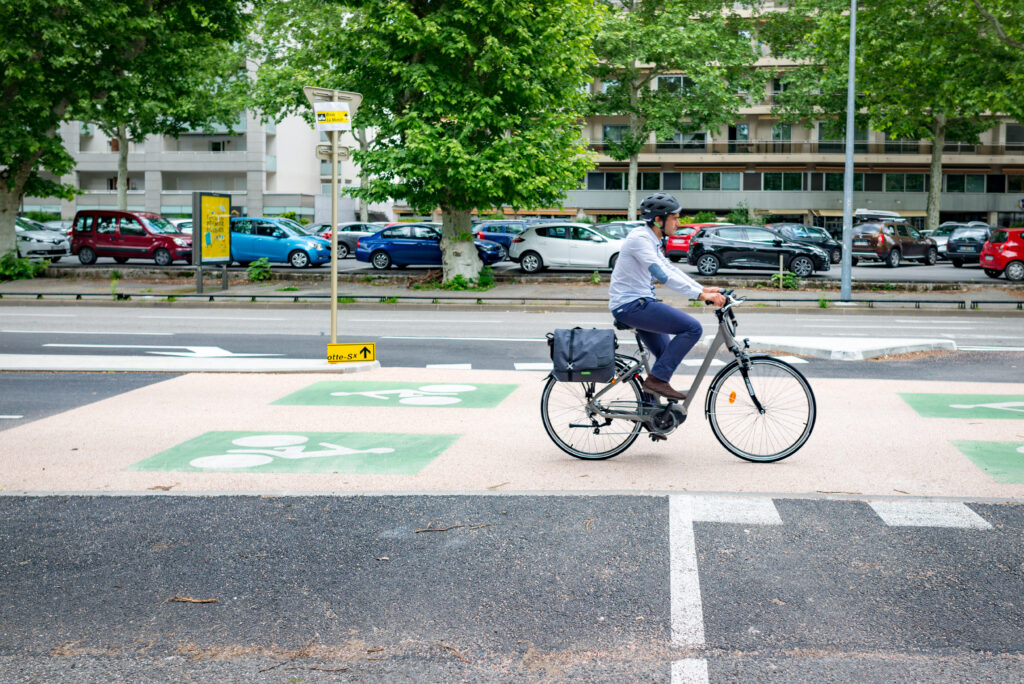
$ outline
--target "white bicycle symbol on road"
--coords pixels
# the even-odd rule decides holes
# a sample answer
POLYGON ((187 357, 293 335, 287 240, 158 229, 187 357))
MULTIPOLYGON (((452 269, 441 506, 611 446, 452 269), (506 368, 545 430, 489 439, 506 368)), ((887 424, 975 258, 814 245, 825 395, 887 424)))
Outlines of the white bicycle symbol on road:
POLYGON ((318 443, 321 449, 306 451, 309 438, 301 435, 288 435, 267 434, 238 438, 231 443, 242 448, 226 450, 224 454, 199 457, 190 461, 191 466, 203 469, 237 469, 261 466, 273 462, 275 458, 286 459, 303 459, 362 454, 379 454, 394 453, 394 448, 381 447, 359 450, 325 442, 318 443))
POLYGON ((331 396, 343 397, 350 396, 361 396, 386 401, 392 397, 397 397, 399 403, 409 405, 432 406, 456 404, 461 402, 461 398, 456 395, 466 392, 476 391, 477 386, 467 385, 447 384, 449 385, 427 385, 414 389, 397 389, 373 390, 358 392, 332 392, 331 396))

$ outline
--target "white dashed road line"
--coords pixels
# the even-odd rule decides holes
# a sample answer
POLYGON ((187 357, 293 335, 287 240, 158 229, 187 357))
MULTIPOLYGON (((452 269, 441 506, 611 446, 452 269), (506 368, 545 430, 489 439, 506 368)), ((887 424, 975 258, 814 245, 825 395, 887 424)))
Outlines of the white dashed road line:
POLYGON ((966 505, 954 502, 908 501, 873 501, 868 504, 887 525, 895 527, 939 527, 981 529, 990 529, 991 525, 966 505))
POLYGON ((455 363, 453 364, 426 364, 426 368, 442 369, 465 370, 472 370, 472 364, 466 363, 455 363))
POLYGON ((15 420, 23 418, 25 416, 19 415, 0 415, 0 420, 15 420))

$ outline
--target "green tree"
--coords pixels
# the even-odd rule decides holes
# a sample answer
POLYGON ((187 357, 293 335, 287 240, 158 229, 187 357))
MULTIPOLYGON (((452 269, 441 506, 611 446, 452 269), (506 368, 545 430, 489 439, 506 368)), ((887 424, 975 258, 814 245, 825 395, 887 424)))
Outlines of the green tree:
POLYGON ((163 35, 159 48, 142 52, 101 101, 94 101, 87 117, 111 138, 118 141, 118 167, 117 174, 118 208, 127 209, 128 142, 138 143, 155 134, 178 136, 187 131, 202 130, 211 131, 218 123, 230 129, 238 124, 239 114, 245 110, 249 82, 239 44, 211 31, 197 34, 170 31, 163 35))
POLYGON ((243 36, 239 0, 167 0, 157 5, 149 0, 129 0, 83 3, 72 0, 5 0, 0 22, 0 125, 0 254, 15 250, 14 218, 23 195, 69 197, 74 189, 58 180, 75 166, 57 132, 65 120, 87 118, 95 105, 116 89, 119 80, 146 54, 178 36, 213 34, 229 39, 243 36))
POLYGON ((299 89, 305 84, 358 92, 364 97, 352 125, 375 132, 373 141, 353 155, 364 177, 364 186, 348 192, 367 201, 404 200, 419 213, 441 208, 444 280, 477 278, 481 265, 471 241, 471 210, 509 205, 518 208, 560 203, 568 189, 576 188, 593 163, 583 144, 579 126, 588 71, 594 60, 591 42, 600 15, 589 0, 536 0, 530 3, 477 0, 371 0, 329 5, 297 0, 284 7, 268 5, 260 16, 266 26, 259 32, 265 48, 258 80, 261 106, 267 114, 309 110, 299 89), (280 40, 283 25, 293 29, 280 40))
MULTIPOLYGON (((930 179, 927 210, 927 228, 937 227, 942 188, 942 152, 947 140, 977 143, 979 135, 997 123, 993 114, 1010 112, 1020 106, 1012 100, 1005 73, 1021 66, 1006 46, 977 38, 977 17, 968 11, 972 0, 957 0, 935 3, 924 0, 889 0, 865 6, 857 15, 856 116, 859 125, 888 133, 891 137, 931 141, 930 179)), ((844 0, 793 0, 788 13, 774 14, 763 33, 776 54, 788 56, 803 65, 786 74, 786 89, 776 97, 774 110, 785 121, 801 121, 810 126, 821 119, 840 138, 846 113, 849 31, 849 3, 844 0)))
POLYGON ((638 157, 653 132, 660 141, 729 124, 736 120, 740 108, 747 105, 748 93, 760 95, 766 76, 754 68, 758 55, 751 38, 752 23, 730 12, 734 3, 721 0, 599 0, 607 8, 594 46, 599 59, 592 72, 602 89, 592 97, 591 113, 598 116, 627 116, 626 130, 619 129, 614 138, 604 141, 609 156, 620 161, 628 160, 628 218, 636 219, 638 157))

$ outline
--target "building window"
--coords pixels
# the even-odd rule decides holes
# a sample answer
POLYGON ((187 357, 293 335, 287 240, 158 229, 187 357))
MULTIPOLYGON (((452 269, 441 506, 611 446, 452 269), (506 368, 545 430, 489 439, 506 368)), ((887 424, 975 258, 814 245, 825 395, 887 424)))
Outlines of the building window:
POLYGON ((619 84, 618 80, 611 79, 613 80, 607 80, 602 83, 602 93, 607 93, 611 89, 616 88, 619 84))
POLYGON ((953 193, 985 193, 985 176, 982 174, 946 174, 946 191, 953 193))
POLYGON ((590 172, 587 174, 586 185, 586 189, 591 190, 604 190, 604 174, 597 172, 590 172))
POLYGON ((638 189, 643 190, 660 190, 660 173, 656 172, 639 172, 637 182, 638 189))
POLYGON ((702 175, 702 190, 740 190, 741 172, 704 172, 702 175))
POLYGON ((227 151, 228 143, 227 141, 210 141, 210 152, 223 152, 227 151))
POLYGON ((694 83, 692 79, 686 76, 676 75, 670 75, 668 76, 659 76, 657 82, 657 87, 659 91, 687 94, 693 89, 694 83))
POLYGON ((728 128, 728 149, 729 153, 737 153, 752 152, 753 150, 749 142, 749 124, 738 124, 728 128))
MULTIPOLYGON (((835 121, 820 121, 818 125, 818 153, 824 153, 845 154, 845 125, 835 121)), ((868 153, 868 129, 855 126, 854 131, 854 153, 868 153)))
POLYGON ((668 190, 677 190, 681 189, 681 178, 679 172, 665 172, 662 179, 663 183, 663 189, 668 190))
POLYGON ((1006 151, 1024 152, 1024 125, 1013 123, 1006 123, 1006 151))
POLYGON ((605 189, 610 190, 621 190, 625 189, 625 174, 622 172, 609 172, 604 174, 605 178, 605 189))
POLYGON ((771 83, 772 91, 772 102, 777 101, 779 95, 786 91, 789 85, 779 78, 773 78, 771 83))
POLYGON ((671 138, 657 142, 657 150, 688 150, 698 152, 702 152, 706 150, 706 134, 704 131, 684 132, 677 131, 671 138))
MULTIPOLYGON (((844 191, 844 173, 825 173, 825 191, 844 191)), ((864 173, 854 173, 853 180, 854 191, 864 191, 864 173)))
POLYGON ((624 135, 628 132, 628 125, 613 124, 615 125, 604 125, 602 128, 602 140, 605 142, 612 142, 621 143, 624 135))
POLYGON ((802 178, 803 174, 800 172, 766 172, 762 174, 763 176, 763 184, 762 189, 766 191, 798 191, 802 190, 802 178))
POLYGON ((1006 180, 1006 191, 1013 193, 1024 193, 1024 175, 1007 175, 1006 180))
POLYGON ((700 172, 681 172, 681 189, 685 191, 688 190, 700 190, 701 176, 700 172))

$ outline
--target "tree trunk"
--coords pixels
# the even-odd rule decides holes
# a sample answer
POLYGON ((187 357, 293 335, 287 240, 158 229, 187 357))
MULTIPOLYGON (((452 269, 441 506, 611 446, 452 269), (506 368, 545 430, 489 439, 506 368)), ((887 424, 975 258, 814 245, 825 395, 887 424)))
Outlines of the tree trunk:
POLYGON ((442 254, 443 276, 444 282, 452 281, 460 274, 465 281, 477 280, 483 265, 472 239, 466 239, 462 236, 472 236, 471 227, 471 212, 467 210, 455 210, 442 204, 442 236, 440 246, 442 254))
POLYGON ((7 177, 0 177, 0 257, 12 251, 17 256, 16 219, 26 183, 38 158, 37 154, 30 162, 24 161, 20 164, 6 169, 7 177), (14 180, 9 180, 12 175, 14 180))
MULTIPOLYGON (((359 146, 359 150, 365 152, 368 148, 368 143, 365 129, 358 129, 353 131, 354 136, 359 146)), ((359 220, 363 222, 368 222, 368 211, 367 200, 361 197, 359 199, 359 220)), ((359 181, 359 186, 361 190, 365 188, 365 178, 360 168, 359 181)))
POLYGON ((933 136, 927 205, 926 230, 934 230, 939 224, 940 206, 943 182, 942 169, 942 157, 946 136, 946 118, 944 114, 937 114, 933 128, 933 136))
POLYGON ((116 132, 118 143, 117 191, 118 195, 118 209, 122 211, 127 211, 127 187, 128 183, 127 172, 128 143, 126 126, 122 124, 117 126, 116 132))

